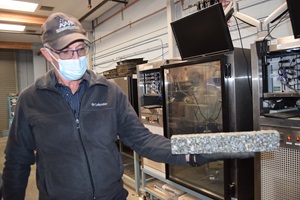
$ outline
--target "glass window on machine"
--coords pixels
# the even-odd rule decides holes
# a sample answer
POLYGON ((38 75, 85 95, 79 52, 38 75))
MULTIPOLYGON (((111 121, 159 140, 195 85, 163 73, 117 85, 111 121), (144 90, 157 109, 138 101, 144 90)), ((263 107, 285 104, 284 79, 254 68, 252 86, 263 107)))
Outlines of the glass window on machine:
MULTIPOLYGON (((177 67, 172 67, 165 69, 164 74, 165 93, 167 129, 168 137, 178 134, 212 133, 223 132, 222 105, 221 68, 221 61, 209 61, 211 62, 200 63, 177 67)), ((198 191, 203 190, 210 191, 216 196, 220 197, 224 195, 224 174, 223 161, 217 161, 195 168, 176 166, 169 166, 168 170, 170 179, 188 186, 198 191)))
POLYGON ((168 126, 171 135, 176 134, 207 133, 212 132, 218 132, 222 131, 222 107, 221 84, 220 61, 210 62, 199 64, 168 69, 168 72, 166 77, 167 93, 168 126))

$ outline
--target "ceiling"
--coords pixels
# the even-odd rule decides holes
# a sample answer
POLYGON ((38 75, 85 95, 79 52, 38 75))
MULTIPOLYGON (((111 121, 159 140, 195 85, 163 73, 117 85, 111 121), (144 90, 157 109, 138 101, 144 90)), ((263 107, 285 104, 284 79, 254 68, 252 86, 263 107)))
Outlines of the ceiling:
POLYGON ((21 0, 27 2, 38 3, 38 6, 35 12, 32 13, 0 9, 0 23, 5 23, 22 25, 26 25, 25 31, 21 33, 13 32, 8 32, 0 31, 0 49, 4 46, 12 47, 14 45, 19 45, 20 49, 22 49, 20 45, 22 43, 38 43, 41 41, 40 34, 41 33, 40 28, 50 14, 56 12, 63 12, 72 15, 80 20, 84 24, 89 24, 91 28, 90 22, 100 16, 107 11, 115 6, 120 3, 125 6, 126 0, 63 0, 21 0), (91 8, 88 7, 90 2, 91 8))

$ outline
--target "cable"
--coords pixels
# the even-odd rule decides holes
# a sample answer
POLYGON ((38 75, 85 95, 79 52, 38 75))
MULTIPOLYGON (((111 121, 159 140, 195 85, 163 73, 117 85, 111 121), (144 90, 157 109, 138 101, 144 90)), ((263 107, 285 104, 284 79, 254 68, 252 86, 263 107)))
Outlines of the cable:
POLYGON ((278 22, 268 33, 264 38, 262 41, 265 41, 268 36, 272 37, 270 36, 272 35, 270 35, 273 30, 277 27, 286 16, 288 13, 287 11, 281 18, 278 22))

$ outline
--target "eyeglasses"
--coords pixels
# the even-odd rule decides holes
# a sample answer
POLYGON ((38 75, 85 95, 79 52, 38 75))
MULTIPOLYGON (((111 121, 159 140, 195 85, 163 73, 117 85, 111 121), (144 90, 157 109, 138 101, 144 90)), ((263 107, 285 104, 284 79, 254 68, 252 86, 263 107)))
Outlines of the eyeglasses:
POLYGON ((89 52, 90 47, 87 45, 81 48, 75 49, 77 50, 68 50, 56 51, 52 49, 49 49, 59 55, 60 59, 64 60, 71 59, 76 51, 76 54, 77 52, 78 57, 86 56, 89 52))

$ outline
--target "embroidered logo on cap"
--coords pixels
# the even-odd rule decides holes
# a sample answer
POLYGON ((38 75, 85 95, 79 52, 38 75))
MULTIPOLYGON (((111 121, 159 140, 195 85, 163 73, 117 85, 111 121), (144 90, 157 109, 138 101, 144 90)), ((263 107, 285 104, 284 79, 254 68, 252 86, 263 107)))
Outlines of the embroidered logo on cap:
POLYGON ((72 29, 80 29, 79 26, 77 26, 72 22, 68 20, 64 19, 61 18, 59 22, 60 22, 59 27, 60 28, 56 30, 56 33, 59 33, 65 30, 72 29))

